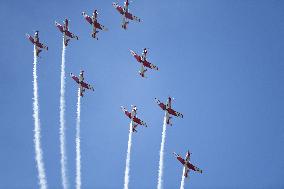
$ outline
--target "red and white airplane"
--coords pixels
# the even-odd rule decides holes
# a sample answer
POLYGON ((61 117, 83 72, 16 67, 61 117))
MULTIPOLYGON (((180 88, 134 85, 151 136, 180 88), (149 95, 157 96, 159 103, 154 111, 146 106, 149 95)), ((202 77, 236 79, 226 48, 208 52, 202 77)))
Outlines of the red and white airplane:
POLYGON ((81 70, 78 78, 77 76, 76 76, 71 73, 70 74, 71 78, 79 85, 80 91, 80 96, 82 97, 84 96, 83 92, 84 93, 86 88, 87 89, 94 91, 94 88, 89 84, 84 82, 84 72, 85 71, 81 70))
POLYGON ((42 49, 48 50, 48 47, 45 45, 39 42, 39 35, 38 37, 39 31, 36 31, 33 38, 31 35, 27 34, 26 35, 29 40, 35 45, 36 49, 36 55, 38 58, 40 51, 41 53, 42 49))
POLYGON ((93 28, 92 37, 98 40, 98 36, 97 38, 96 35, 99 31, 96 29, 104 30, 102 31, 107 31, 108 29, 104 26, 100 24, 97 20, 98 13, 96 9, 93 13, 92 17, 88 16, 85 12, 82 12, 82 14, 88 23, 92 25, 93 28))
POLYGON ((58 23, 55 20, 55 22, 56 27, 61 31, 59 32, 63 33, 64 41, 64 45, 67 46, 69 41, 70 41, 70 38, 74 38, 78 40, 78 36, 75 35, 69 31, 68 22, 69 22, 68 19, 65 19, 64 24, 63 26, 58 23))
POLYGON ((129 23, 128 19, 130 20, 134 20, 140 22, 141 22, 141 19, 136 16, 135 16, 129 12, 129 7, 128 9, 129 4, 129 0, 126 0, 124 3, 124 7, 119 6, 117 3, 112 3, 113 7, 123 16, 122 23, 122 28, 126 30, 129 23))
POLYGON ((131 50, 130 51, 131 53, 134 58, 141 64, 141 68, 139 72, 139 74, 143 77, 145 77, 145 72, 148 70, 144 68, 147 67, 151 69, 158 70, 158 67, 151 63, 147 61, 147 57, 146 59, 147 53, 147 48, 144 48, 141 56, 137 55, 138 54, 131 50))
POLYGON ((193 165, 190 161, 190 157, 191 153, 188 151, 187 151, 185 159, 184 159, 179 155, 174 152, 173 153, 177 159, 182 165, 183 163, 183 165, 185 169, 184 175, 187 179, 189 171, 191 170, 195 171, 199 173, 200 173, 204 172, 199 168, 193 165))
POLYGON ((172 117, 171 118, 170 114, 176 116, 176 117, 180 117, 183 118, 183 114, 180 113, 176 111, 171 108, 171 103, 173 98, 169 97, 168 98, 166 105, 158 100, 159 99, 155 98, 156 103, 164 110, 166 111, 166 120, 167 124, 171 125, 172 127, 172 123, 170 121, 172 117))
POLYGON ((132 105, 131 104, 132 110, 133 111, 129 112, 122 106, 121 107, 122 111, 124 112, 126 116, 132 120, 132 132, 137 132, 136 128, 139 124, 140 125, 147 127, 147 124, 138 118, 136 117, 137 111, 137 107, 132 105))

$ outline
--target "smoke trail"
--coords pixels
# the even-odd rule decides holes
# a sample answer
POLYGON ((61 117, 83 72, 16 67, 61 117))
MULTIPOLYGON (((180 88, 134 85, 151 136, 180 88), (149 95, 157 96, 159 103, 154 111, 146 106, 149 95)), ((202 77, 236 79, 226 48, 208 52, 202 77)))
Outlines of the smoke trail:
POLYGON ((127 150, 126 165, 125 169, 124 184, 124 189, 128 189, 129 180, 130 164, 130 155, 131 151, 132 139, 132 120, 130 123, 129 133, 128 146, 127 150))
POLYGON ((158 183, 157 187, 158 189, 162 189, 163 179, 162 180, 163 174, 163 169, 164 153, 165 138, 166 136, 166 125, 167 127, 166 118, 166 111, 165 113, 163 125, 162 138, 160 152, 159 166, 158 177, 158 183))
POLYGON ((80 89, 78 89, 78 95, 77 108, 77 112, 76 129, 76 189, 80 189, 81 187, 81 160, 80 143, 80 110, 81 102, 80 89))
POLYGON ((181 182, 180 189, 184 189, 184 184, 185 178, 184 173, 185 175, 185 167, 183 167, 182 179, 181 182))
POLYGON ((64 117, 65 111, 65 56, 66 48, 64 44, 64 37, 63 40, 62 56, 61 71, 61 78, 60 97, 60 132, 59 130, 60 138, 60 149, 61 157, 60 161, 61 165, 61 171, 62 183, 63 189, 67 189, 68 188, 67 171, 66 169, 67 165, 67 160, 65 142, 65 115, 64 117))
POLYGON ((38 64, 36 53, 36 48, 34 45, 34 49, 33 76, 33 96, 34 94, 33 103, 33 108, 34 128, 34 138, 35 156, 37 166, 39 183, 41 189, 45 189, 47 188, 47 184, 45 170, 43 159, 43 152, 42 152, 40 139, 41 137, 41 132, 39 114, 38 94, 37 74, 37 62, 38 64))

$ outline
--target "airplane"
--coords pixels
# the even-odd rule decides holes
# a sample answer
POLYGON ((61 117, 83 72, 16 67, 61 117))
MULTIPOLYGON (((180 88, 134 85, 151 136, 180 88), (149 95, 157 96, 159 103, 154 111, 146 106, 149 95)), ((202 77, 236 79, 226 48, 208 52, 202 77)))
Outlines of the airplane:
POLYGON ((184 175, 187 179, 188 178, 188 174, 190 170, 192 170, 202 174, 204 172, 201 169, 193 165, 190 161, 190 157, 191 153, 188 151, 187 150, 186 157, 184 160, 180 155, 179 155, 174 152, 173 153, 177 159, 182 165, 183 163, 183 165, 185 169, 184 175))
POLYGON ((146 59, 147 53, 147 48, 144 48, 141 56, 137 55, 138 54, 131 50, 130 51, 131 53, 134 58, 140 63, 141 63, 141 68, 139 72, 139 74, 144 78, 145 76, 145 72, 148 70, 144 68, 147 67, 149 67, 147 68, 158 70, 158 67, 147 61, 147 57, 146 59))
POLYGON ((132 110, 133 111, 129 112, 122 106, 121 107, 122 111, 124 112, 126 116, 130 118, 132 121, 132 132, 137 132, 136 128, 139 124, 140 125, 147 127, 147 124, 138 118, 136 117, 137 111, 137 107, 132 105, 131 104, 132 110))
POLYGON ((159 99, 155 98, 156 103, 164 110, 166 111, 166 120, 167 124, 171 125, 172 127, 172 123, 170 121, 172 117, 171 118, 170 114, 176 116, 176 117, 180 117, 183 118, 183 114, 180 113, 176 111, 171 108, 171 103, 173 98, 169 97, 168 98, 166 105, 158 100, 159 99))
POLYGON ((78 36, 77 36, 69 31, 68 22, 69 22, 68 19, 65 19, 64 24, 63 26, 59 24, 59 23, 55 21, 55 22, 56 27, 61 31, 59 32, 63 33, 64 41, 64 45, 67 46, 69 41, 70 41, 70 38, 74 38, 78 40, 78 36))
POLYGON ((124 7, 119 6, 118 3, 112 3, 113 7, 123 16, 122 23, 122 28, 126 30, 129 23, 128 19, 133 20, 140 22, 141 22, 141 19, 135 16, 130 13, 128 8, 129 4, 129 0, 126 0, 124 3, 124 7))
POLYGON ((97 19, 98 13, 96 9, 93 13, 92 17, 88 16, 85 12, 82 12, 82 14, 89 24, 90 23, 93 27, 92 37, 98 40, 98 36, 97 38, 96 35, 99 31, 96 29, 99 29, 104 31, 108 31, 108 29, 104 26, 99 23, 98 23, 97 19))
POLYGON ((26 37, 35 45, 36 51, 36 56, 39 57, 39 53, 43 50, 42 49, 48 50, 48 47, 45 45, 39 42, 39 38, 38 34, 39 36, 39 31, 35 31, 34 37, 30 36, 32 35, 26 34, 26 37))
POLYGON ((71 77, 78 85, 79 83, 80 95, 82 97, 84 96, 83 92, 84 93, 86 88, 87 89, 94 91, 94 88, 89 84, 84 82, 84 72, 85 71, 81 70, 78 78, 77 76, 76 76, 71 73, 70 74, 71 77))

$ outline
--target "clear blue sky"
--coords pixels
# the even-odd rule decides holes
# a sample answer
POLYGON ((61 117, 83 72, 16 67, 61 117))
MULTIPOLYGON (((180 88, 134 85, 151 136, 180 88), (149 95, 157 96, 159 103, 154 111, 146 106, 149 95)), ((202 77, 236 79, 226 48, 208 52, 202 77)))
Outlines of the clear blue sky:
MULTIPOLYGON (((77 74, 80 69, 84 69, 86 78, 95 88, 95 92, 87 92, 82 101, 81 129, 82 175, 82 188, 122 188, 127 146, 129 121, 120 109, 121 104, 129 109, 132 103, 138 106, 138 116, 148 124, 149 128, 139 128, 133 139, 130 176, 130 188, 156 188, 159 153, 162 129, 163 113, 155 103, 154 97, 165 100, 168 95, 175 97, 174 108, 184 114, 184 119, 174 119, 174 126, 167 129, 165 152, 164 189, 178 188, 180 183, 182 168, 172 154, 173 150, 184 156, 187 149, 192 151, 192 162, 204 170, 204 174, 191 174, 191 179, 186 181, 186 188, 199 189, 240 188, 251 189, 284 187, 284 107, 284 0, 186 0, 164 1, 135 0, 130 6, 130 10, 142 19, 143 23, 130 23, 128 31, 121 30, 121 18, 110 0, 93 1, 89 0, 81 1, 17 1, 1 0, 0 5, 0 21, 1 25, 0 52, 1 75, 0 86, 0 118, 1 122, 0 133, 0 188, 38 188, 37 170, 34 158, 32 104, 32 76, 33 46, 25 37, 25 33, 31 33, 35 30, 39 30, 41 40, 47 44, 50 50, 41 54, 38 72, 40 105, 40 115, 42 130, 42 145, 49 189, 61 188, 59 142, 59 106, 60 72, 62 41, 61 35, 54 25, 55 20, 62 22, 65 17, 70 18, 70 29, 79 36, 79 41, 72 41, 68 47, 66 58, 66 73, 72 72, 77 74), (149 60, 161 69, 147 72, 149 78, 143 79, 138 75, 139 65, 131 55, 129 49, 141 53, 143 47, 149 47, 149 60), (100 32, 98 41, 91 38, 91 28, 81 15, 82 10, 91 14, 95 7, 99 10, 99 22, 109 28, 109 32, 100 32)), ((70 187, 74 189, 75 171, 75 128, 77 87, 67 74, 66 83, 66 115, 68 166, 70 187)))

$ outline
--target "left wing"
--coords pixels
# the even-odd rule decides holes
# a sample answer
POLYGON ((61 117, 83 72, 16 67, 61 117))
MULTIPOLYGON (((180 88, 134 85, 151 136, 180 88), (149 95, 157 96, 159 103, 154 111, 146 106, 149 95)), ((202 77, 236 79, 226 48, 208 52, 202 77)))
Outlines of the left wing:
POLYGON ((133 121, 138 124, 141 125, 145 126, 146 128, 147 126, 147 124, 135 116, 134 118, 133 116, 133 121))
POLYGON ((169 114, 179 117, 183 118, 183 114, 180 113, 170 108, 167 109, 167 110, 169 114))
POLYGON ((64 32, 66 33, 65 34, 69 37, 72 38, 76 38, 78 41, 78 36, 77 36, 68 30, 64 32))
POLYGON ((203 172, 201 169, 195 166, 188 162, 187 163, 187 167, 188 167, 197 172, 202 174, 203 172))
POLYGON ((141 19, 136 16, 135 16, 128 12, 125 12, 125 16, 127 19, 134 20, 140 22, 141 22, 141 19))
POLYGON ((97 22, 95 22, 94 25, 94 27, 102 30, 107 31, 108 29, 104 26, 97 22))
POLYGON ((158 70, 158 67, 151 63, 145 60, 143 63, 144 66, 152 69, 158 70))
POLYGON ((93 92, 94 90, 94 88, 89 84, 82 81, 81 84, 82 87, 88 89, 92 90, 93 92))

